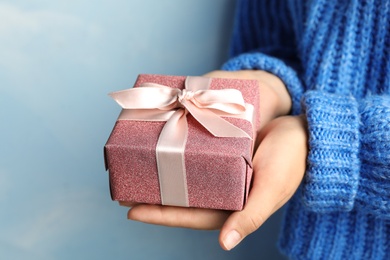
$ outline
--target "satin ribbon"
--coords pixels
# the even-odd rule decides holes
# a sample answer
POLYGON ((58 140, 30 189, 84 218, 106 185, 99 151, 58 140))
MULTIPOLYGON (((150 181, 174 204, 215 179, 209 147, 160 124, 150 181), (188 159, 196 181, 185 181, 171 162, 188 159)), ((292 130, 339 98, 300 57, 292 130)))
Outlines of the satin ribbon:
POLYGON ((245 103, 240 91, 236 89, 208 90, 212 79, 203 77, 186 77, 185 86, 183 90, 153 83, 143 83, 139 87, 111 93, 109 95, 123 108, 118 120, 159 121, 166 121, 158 140, 156 148, 157 167, 160 185, 161 201, 163 205, 189 206, 184 156, 185 146, 187 140, 188 128, 186 115, 189 113, 215 137, 236 137, 253 139, 246 132, 225 120, 220 116, 236 117, 246 119, 252 123, 254 106, 245 103))

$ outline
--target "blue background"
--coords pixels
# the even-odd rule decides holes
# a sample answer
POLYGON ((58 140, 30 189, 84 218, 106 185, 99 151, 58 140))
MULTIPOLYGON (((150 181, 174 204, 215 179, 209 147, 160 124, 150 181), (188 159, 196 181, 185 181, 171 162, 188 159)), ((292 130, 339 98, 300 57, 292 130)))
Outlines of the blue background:
POLYGON ((198 75, 219 68, 227 56, 228 43, 232 25, 234 6, 234 0, 195 0, 191 1, 171 0, 98 0, 94 1, 78 0, 0 0, 0 129, 0 259, 282 259, 275 247, 281 215, 277 213, 262 227, 231 252, 225 252, 218 245, 218 231, 200 231, 156 226, 133 222, 126 219, 127 209, 119 206, 109 198, 108 177, 104 167, 102 151, 120 109, 107 95, 108 92, 131 87, 138 73, 152 73, 178 75, 198 75))

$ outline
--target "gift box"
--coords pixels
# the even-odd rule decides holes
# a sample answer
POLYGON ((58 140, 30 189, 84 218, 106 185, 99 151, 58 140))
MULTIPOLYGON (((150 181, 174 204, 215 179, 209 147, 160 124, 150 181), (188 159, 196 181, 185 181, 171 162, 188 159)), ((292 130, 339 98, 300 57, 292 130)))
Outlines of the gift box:
POLYGON ((104 148, 105 165, 108 172, 112 200, 141 203, 230 210, 242 210, 248 195, 252 176, 252 157, 255 132, 259 123, 259 97, 257 81, 230 79, 157 75, 138 75, 134 88, 110 94, 123 108, 104 148))

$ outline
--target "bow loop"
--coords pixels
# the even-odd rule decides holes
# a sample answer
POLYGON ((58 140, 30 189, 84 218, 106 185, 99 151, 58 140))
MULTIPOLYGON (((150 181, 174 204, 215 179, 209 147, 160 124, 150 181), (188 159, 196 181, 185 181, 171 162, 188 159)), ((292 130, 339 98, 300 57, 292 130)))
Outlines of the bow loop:
MULTIPOLYGON (((185 114, 189 113, 212 134, 217 137, 246 137, 252 139, 246 132, 230 123, 214 112, 219 110, 224 116, 245 114, 246 110, 246 105, 240 91, 236 89, 230 89, 212 90, 208 89, 210 79, 201 77, 187 77, 184 90, 182 90, 154 83, 142 83, 139 87, 121 91, 110 93, 110 96, 125 110, 135 110, 130 113, 127 111, 127 115, 137 116, 141 111, 137 112, 137 110, 156 110, 167 111, 167 117, 173 114, 168 112, 178 109, 185 109, 185 114)), ((151 121, 152 117, 147 117, 147 121, 151 121)), ((161 113, 154 112, 154 114, 158 114, 160 119, 161 113)))
POLYGON ((224 89, 220 90, 200 90, 196 91, 192 100, 192 101, 197 107, 201 108, 217 110, 230 114, 236 115, 241 114, 246 112, 246 106, 244 100, 240 91, 236 89, 224 89))
POLYGON ((108 94, 124 109, 152 109, 171 110, 176 102, 178 93, 180 93, 180 89, 170 88, 163 85, 152 83, 144 83, 138 88, 134 88, 115 92, 108 94))

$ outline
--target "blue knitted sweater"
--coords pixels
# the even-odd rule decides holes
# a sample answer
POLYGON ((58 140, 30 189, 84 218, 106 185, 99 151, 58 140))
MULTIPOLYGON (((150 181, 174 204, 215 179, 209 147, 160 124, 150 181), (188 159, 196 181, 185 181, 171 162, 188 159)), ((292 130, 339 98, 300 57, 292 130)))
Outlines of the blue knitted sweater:
POLYGON ((231 50, 231 58, 223 66, 224 70, 261 69, 271 72, 283 80, 293 100, 292 114, 306 114, 309 131, 309 150, 306 175, 298 191, 287 205, 279 246, 282 252, 293 259, 390 259, 390 0, 352 0, 348 1, 332 0, 303 1, 269 0, 238 0, 231 50))

